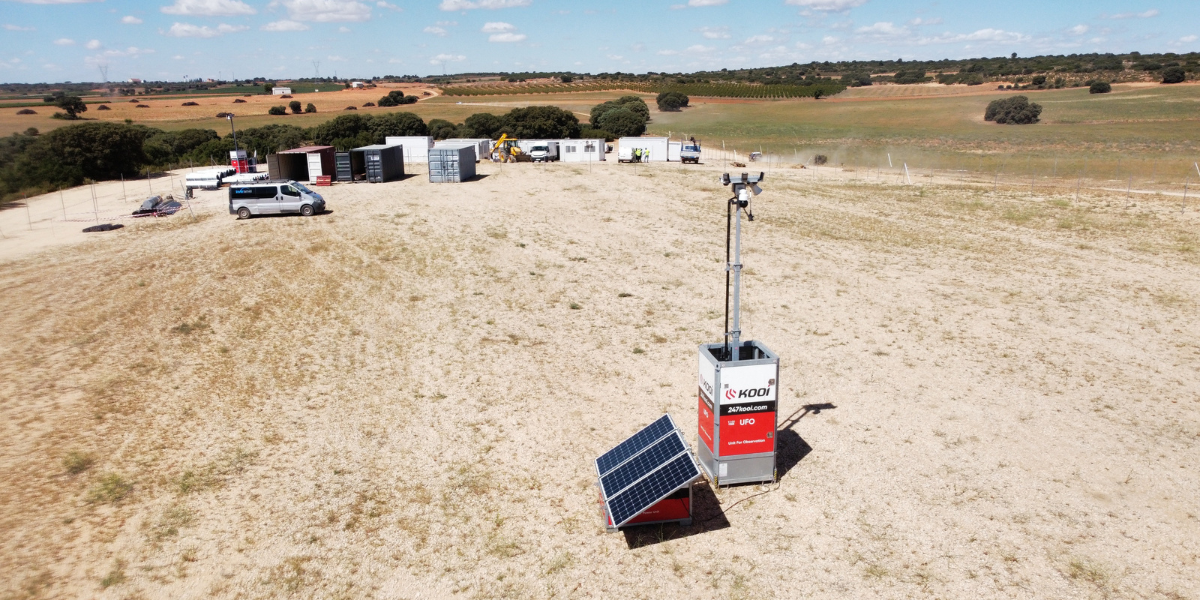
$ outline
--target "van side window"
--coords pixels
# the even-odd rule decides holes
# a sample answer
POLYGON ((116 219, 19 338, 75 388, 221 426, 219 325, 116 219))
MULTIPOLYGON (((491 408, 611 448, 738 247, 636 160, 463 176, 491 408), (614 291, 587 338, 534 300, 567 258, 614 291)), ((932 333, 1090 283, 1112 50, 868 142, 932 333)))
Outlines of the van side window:
POLYGON ((277 194, 277 186, 261 186, 256 188, 256 197, 258 198, 269 199, 274 198, 277 194))
POLYGON ((298 197, 301 195, 299 191, 292 186, 288 185, 286 186, 281 186, 281 188, 283 195, 298 197))

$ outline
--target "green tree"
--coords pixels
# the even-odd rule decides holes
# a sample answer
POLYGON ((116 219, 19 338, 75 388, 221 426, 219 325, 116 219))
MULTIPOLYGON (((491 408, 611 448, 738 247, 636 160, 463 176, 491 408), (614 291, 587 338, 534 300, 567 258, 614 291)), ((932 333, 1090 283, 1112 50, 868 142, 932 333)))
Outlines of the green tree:
POLYGON ((288 105, 291 110, 293 114, 300 114, 302 110, 302 104, 296 100, 292 100, 288 105))
POLYGON ((688 106, 689 102, 689 97, 679 92, 671 91, 659 93, 656 99, 656 103, 660 111, 678 111, 682 108, 688 106))
POLYGON ((514 109, 502 117, 503 124, 502 131, 519 138, 528 139, 548 138, 552 139, 559 138, 563 139, 578 138, 580 130, 578 118, 572 113, 554 106, 532 106, 514 109))
POLYGON ((988 106, 985 112, 985 120, 1003 124, 1030 124, 1037 123, 1042 110, 1041 106, 1035 103, 1029 103, 1027 96, 1019 95, 992 101, 988 106))
POLYGON ((304 110, 305 113, 315 113, 318 111, 317 110, 314 104, 310 103, 308 103, 304 110))
POLYGON ((1089 87, 1089 94, 1099 94, 1110 93, 1112 88, 1110 83, 1101 81, 1097 81, 1092 83, 1089 87))
POLYGON ((353 139, 366 131, 372 141, 367 143, 373 143, 374 137, 372 130, 373 117, 369 115, 351 114, 343 114, 317 126, 313 132, 312 137, 313 141, 322 145, 336 145, 333 140, 344 139, 353 139))
POLYGON ((1182 67, 1178 66, 1171 66, 1164 69, 1162 73, 1162 83, 1167 84, 1172 84, 1184 82, 1186 78, 1186 73, 1182 67))
POLYGON ((87 107, 83 100, 77 96, 64 95, 55 99, 54 105, 64 111, 67 119, 73 120, 79 118, 77 114, 87 112, 87 107))
POLYGON ((146 127, 104 122, 91 122, 61 128, 39 136, 18 161, 17 169, 25 173, 24 178, 28 184, 80 185, 84 179, 105 180, 135 174, 147 161, 142 147, 146 138, 157 131, 146 127))
POLYGON ((281 105, 272 107, 267 111, 271 115, 287 115, 287 108, 281 105))
POLYGON ((429 135, 428 126, 418 115, 408 112, 398 112, 376 115, 371 119, 370 129, 373 135, 374 143, 384 143, 386 136, 418 136, 429 135))
POLYGON ((601 115, 599 122, 600 128, 618 137, 633 136, 640 136, 645 132, 646 122, 640 115, 629 109, 623 107, 610 110, 601 115))
POLYGON ((848 87, 859 87, 872 85, 871 77, 868 73, 850 73, 844 74, 841 78, 841 83, 848 87))
POLYGON ((464 122, 464 127, 469 130, 469 137, 476 137, 492 139, 498 139, 501 130, 503 126, 503 122, 500 117, 490 113, 476 113, 467 118, 464 122))
POLYGON ((429 135, 436 140, 443 140, 457 136, 458 130, 458 126, 444 119, 432 119, 427 124, 429 135))

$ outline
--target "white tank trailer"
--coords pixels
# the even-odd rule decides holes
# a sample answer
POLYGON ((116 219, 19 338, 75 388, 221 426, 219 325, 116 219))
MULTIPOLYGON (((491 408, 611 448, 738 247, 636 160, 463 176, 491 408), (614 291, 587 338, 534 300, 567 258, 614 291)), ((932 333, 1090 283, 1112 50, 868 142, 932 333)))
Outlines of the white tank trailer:
POLYGON ((743 266, 740 259, 741 217, 744 210, 750 222, 754 220, 750 204, 752 197, 762 191, 758 185, 765 178, 762 173, 753 176, 744 173, 734 180, 727 173, 720 178, 723 185, 732 186, 733 197, 728 201, 727 230, 726 302, 726 332, 724 342, 700 345, 698 352, 698 456, 701 466, 715 485, 774 482, 776 477, 777 415, 779 380, 779 357, 762 342, 741 340, 740 319, 740 273, 743 266), (730 281, 731 273, 733 286, 731 311, 730 281))

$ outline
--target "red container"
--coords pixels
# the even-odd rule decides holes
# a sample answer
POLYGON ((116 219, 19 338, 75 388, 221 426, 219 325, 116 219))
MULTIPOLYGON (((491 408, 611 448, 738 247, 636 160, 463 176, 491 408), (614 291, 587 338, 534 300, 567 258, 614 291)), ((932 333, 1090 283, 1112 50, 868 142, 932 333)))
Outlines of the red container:
POLYGON ((320 186, 331 186, 331 175, 321 175, 316 177, 315 185, 320 186))

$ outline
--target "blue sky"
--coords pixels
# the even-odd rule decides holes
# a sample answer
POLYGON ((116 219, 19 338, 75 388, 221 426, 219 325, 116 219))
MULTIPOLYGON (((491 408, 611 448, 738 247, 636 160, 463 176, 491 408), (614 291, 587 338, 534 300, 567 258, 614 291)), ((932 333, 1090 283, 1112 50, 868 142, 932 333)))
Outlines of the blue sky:
POLYGON ((99 81, 101 65, 107 67, 110 82, 134 77, 157 80, 264 76, 278 79, 313 75, 351 77, 484 71, 568 70, 583 72, 687 71, 776 65, 817 60, 893 58, 929 59, 1086 52, 1185 52, 1200 49, 1200 1, 1103 0, 1084 2, 1035 0, 896 2, 881 0, 619 0, 608 1, 496 0, 147 0, 0 0, 0 82, 99 81))

